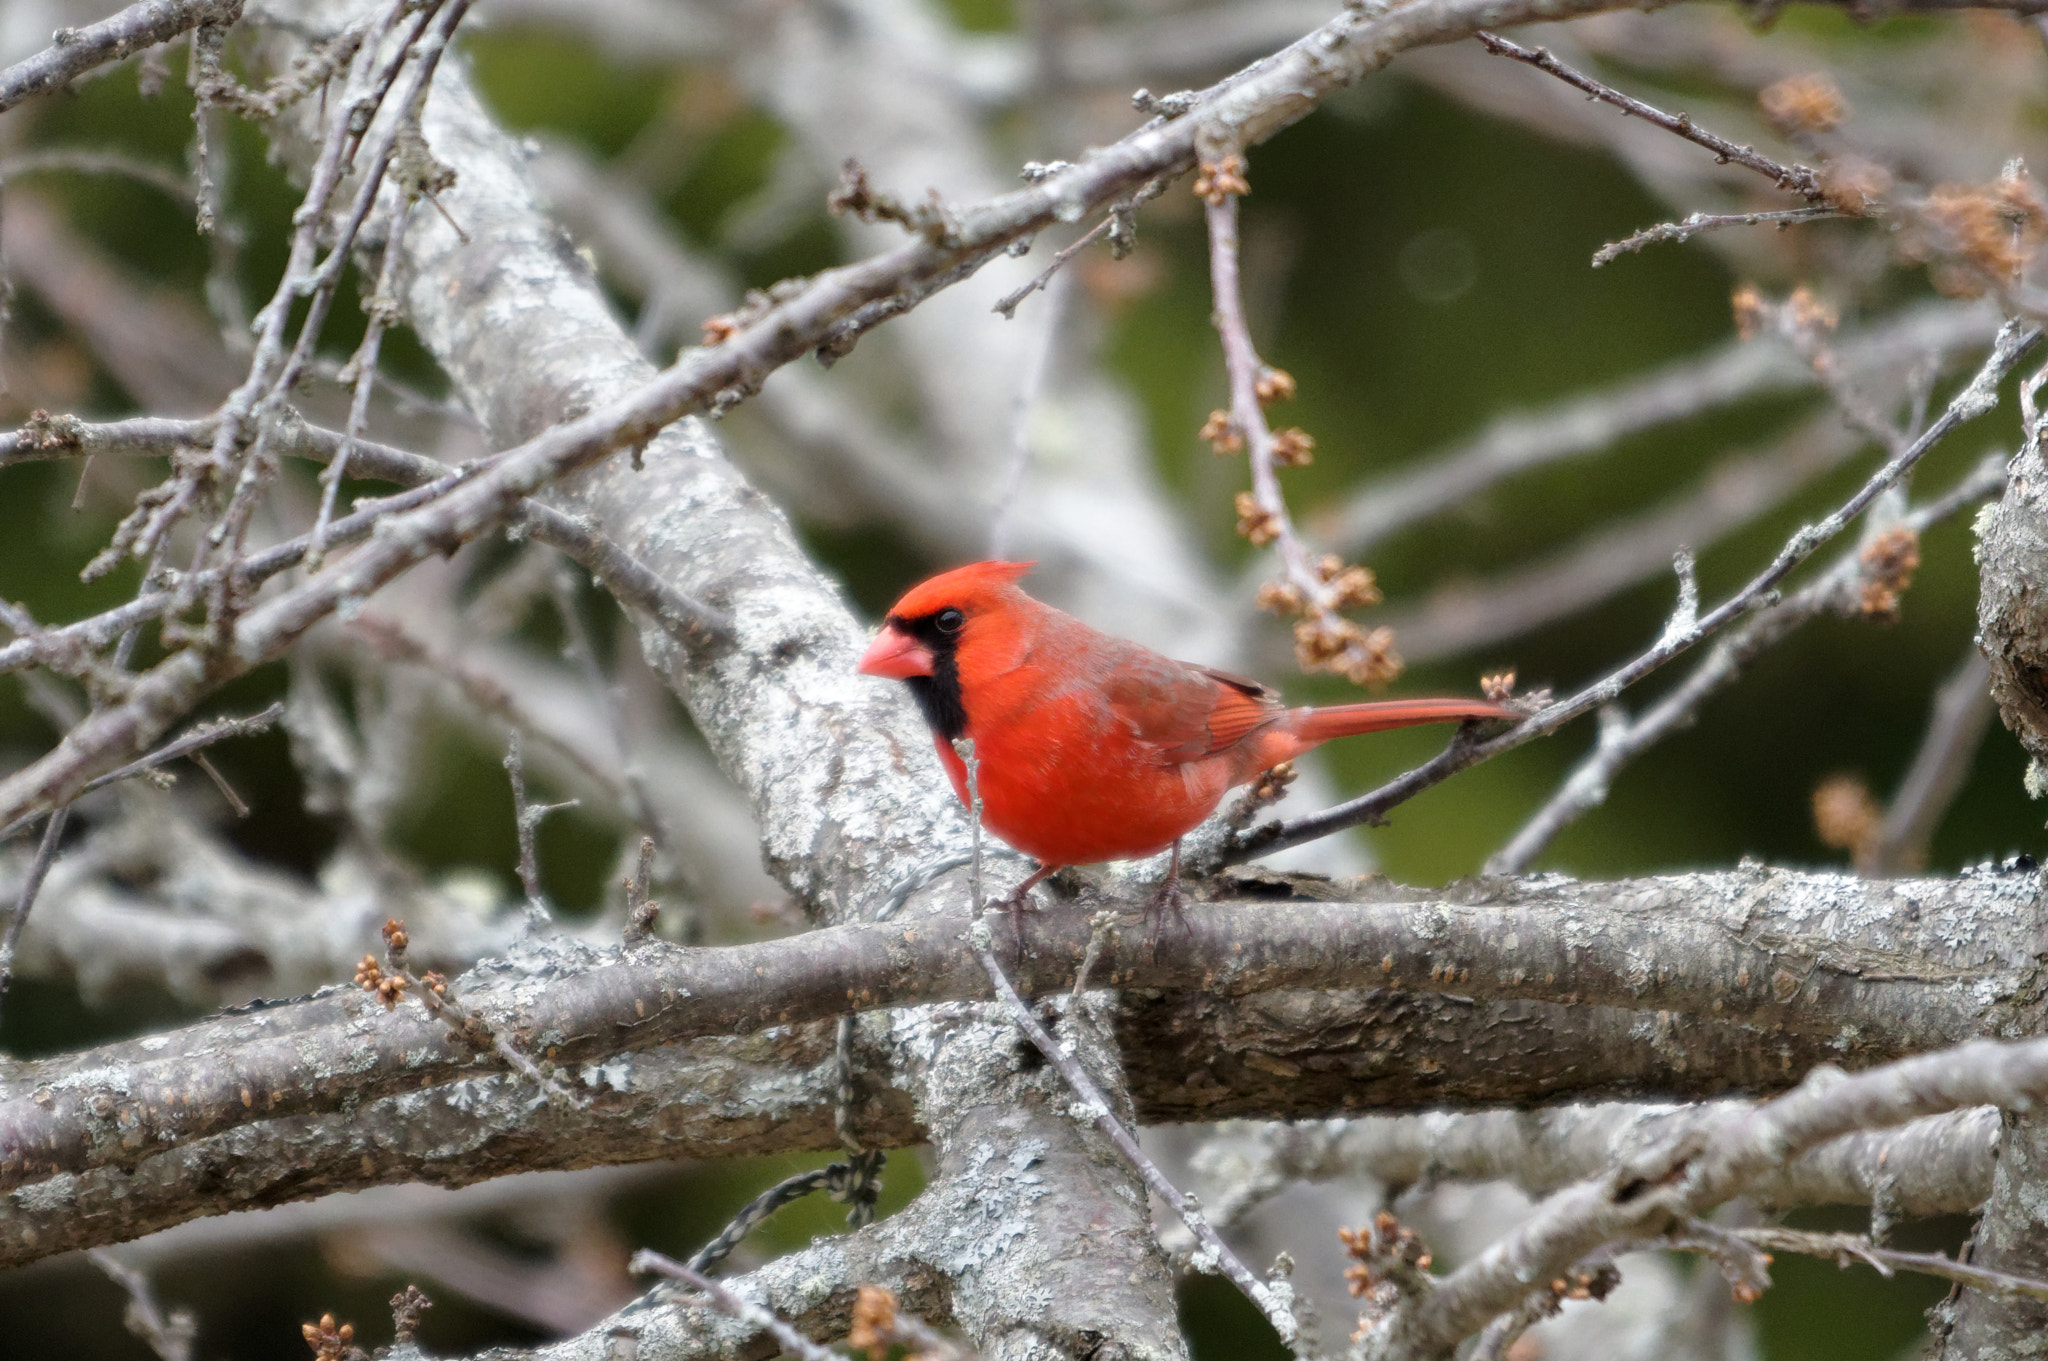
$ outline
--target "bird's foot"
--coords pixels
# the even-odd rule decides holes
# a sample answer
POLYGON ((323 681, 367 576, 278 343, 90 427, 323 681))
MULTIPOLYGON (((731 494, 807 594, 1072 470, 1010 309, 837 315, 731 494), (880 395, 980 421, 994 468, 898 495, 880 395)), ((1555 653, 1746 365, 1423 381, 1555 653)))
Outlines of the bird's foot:
POLYGON ((1006 896, 988 903, 988 907, 1009 909, 1014 916, 1028 910, 1037 910, 1029 896, 1032 889, 1058 871, 1062 867, 1041 865, 1006 896))

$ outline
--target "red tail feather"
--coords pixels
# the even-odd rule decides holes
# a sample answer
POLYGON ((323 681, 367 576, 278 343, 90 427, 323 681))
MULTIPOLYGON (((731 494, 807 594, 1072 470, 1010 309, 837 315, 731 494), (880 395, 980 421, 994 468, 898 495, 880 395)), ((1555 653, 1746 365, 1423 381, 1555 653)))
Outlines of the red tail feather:
POLYGON ((1518 719, 1523 716, 1513 709, 1483 700, 1440 698, 1371 702, 1308 709, 1291 727, 1295 734, 1307 742, 1318 743, 1335 738, 1430 723, 1464 721, 1470 719, 1518 719))

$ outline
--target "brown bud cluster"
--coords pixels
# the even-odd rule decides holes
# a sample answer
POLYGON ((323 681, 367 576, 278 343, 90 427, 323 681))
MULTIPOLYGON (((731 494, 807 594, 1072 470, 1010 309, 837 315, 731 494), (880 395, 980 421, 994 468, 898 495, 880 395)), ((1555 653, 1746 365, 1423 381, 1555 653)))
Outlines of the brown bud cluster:
POLYGON ((1245 439, 1228 411, 1219 409, 1212 412, 1201 427, 1198 437, 1210 444, 1214 452, 1220 456, 1233 454, 1243 451, 1245 439))
POLYGON ((1270 447, 1272 459, 1278 467, 1294 467, 1305 466, 1311 462, 1315 442, 1312 436, 1298 428, 1290 427, 1273 433, 1270 447))
POLYGON ((1828 161, 1822 168, 1819 181, 1821 191, 1831 205, 1847 213, 1863 215, 1878 207, 1893 187, 1893 177, 1885 167, 1867 159, 1853 156, 1844 156, 1828 161))
POLYGON ((1815 832, 1820 842, 1832 849, 1850 852, 1855 861, 1863 861, 1875 845, 1882 828, 1883 812, 1863 780, 1852 774, 1838 774, 1825 780, 1813 791, 1812 804, 1815 832))
POLYGON ((385 974, 374 957, 366 954, 355 971, 354 982, 366 991, 373 993, 387 1010, 394 1008, 405 992, 407 981, 404 976, 385 974))
POLYGON ((1840 322, 1837 310, 1804 285, 1797 286, 1786 301, 1787 314, 1792 325, 1801 332, 1811 334, 1834 331, 1840 322))
POLYGON ((1260 609, 1283 615, 1297 615, 1306 607, 1304 597, 1297 587, 1283 580, 1267 582, 1260 586, 1255 602, 1260 609))
POLYGON ((35 408, 20 428, 17 438, 18 445, 25 450, 50 451, 82 447, 83 439, 83 425, 75 415, 54 415, 44 408, 35 408))
POLYGON ((1864 616, 1885 623, 1896 623, 1900 614, 1901 595, 1910 587, 1921 560, 1917 534, 1910 526, 1898 525, 1875 536, 1864 548, 1858 558, 1864 571, 1859 607, 1864 616))
MULTIPOLYGON (((2034 181, 2022 173, 2008 173, 1989 186, 1943 185, 1931 192, 1922 213, 1936 240, 1918 245, 1956 257, 1999 284, 2017 277, 2048 236, 2048 200, 2034 181)), ((1947 291, 1967 294, 1982 291, 1972 280, 1945 273, 1935 280, 1947 291)))
POLYGON ((380 931, 388 949, 403 952, 409 947, 409 937, 406 932, 402 921, 394 918, 388 918, 380 931))
POLYGON ((1235 496, 1234 507, 1237 517, 1236 531, 1255 546, 1263 547, 1278 538, 1281 531, 1278 517, 1260 505, 1255 495, 1249 491, 1241 491, 1235 496))
POLYGON ((1382 1280, 1404 1273, 1427 1271, 1434 1259, 1421 1237, 1388 1212, 1380 1210, 1369 1229, 1338 1228, 1338 1235, 1348 1254, 1357 1264, 1346 1269, 1344 1275, 1353 1298, 1363 1297, 1382 1280))
POLYGON ((401 1343, 414 1341, 424 1314, 432 1308, 432 1300, 415 1285, 409 1284, 389 1300, 394 1322, 394 1340, 401 1343))
POLYGON ((1262 407, 1271 405, 1276 402, 1290 400, 1296 395, 1297 387, 1296 380, 1286 371, 1270 366, 1264 366, 1255 381, 1255 394, 1262 407))
POLYGON ((1284 798, 1287 790, 1298 777, 1298 771, 1292 762, 1283 762, 1264 771, 1249 788, 1245 801, 1255 807, 1270 806, 1284 798))
POLYGON ((1360 686, 1382 684, 1397 678, 1404 664, 1395 650, 1392 629, 1381 627, 1367 630, 1340 616, 1326 613, 1299 620, 1294 628, 1295 651, 1298 664, 1306 671, 1327 671, 1340 674, 1360 686))
POLYGON ((1325 554, 1317 565, 1318 576, 1330 589, 1330 605, 1337 610, 1355 609, 1380 603, 1382 597, 1371 569, 1362 566, 1345 564, 1336 554, 1325 554))
POLYGON ((423 985, 437 997, 445 997, 448 989, 448 981, 445 975, 437 971, 428 971, 421 978, 423 985))
POLYGON ((1498 673, 1482 676, 1480 682, 1481 691, 1485 698, 1496 703, 1503 703, 1513 697, 1517 681, 1517 673, 1513 668, 1498 673))
POLYGON ((898 1307, 897 1297, 887 1288, 875 1285, 863 1285, 858 1288, 847 1342, 854 1349, 867 1352, 874 1356, 885 1355, 894 1345, 895 1341, 898 1307))
POLYGON ((1568 1300, 1603 1300, 1620 1284, 1621 1278, 1618 1269, 1611 1264, 1603 1264, 1590 1270, 1575 1270, 1565 1276, 1553 1278, 1549 1287, 1550 1293, 1557 1302, 1568 1300))
POLYGON ((1806 285, 1798 286, 1782 303, 1774 302, 1751 284, 1742 284, 1731 297, 1731 305, 1739 336, 1745 341, 1754 339, 1769 330, 1784 334, 1807 353, 1820 343, 1821 338, 1839 325, 1838 310, 1806 285))
POLYGON ((1824 73, 1815 72, 1785 78, 1765 88, 1758 96, 1759 107, 1768 121, 1782 133, 1789 135, 1830 132, 1846 121, 1850 113, 1849 105, 1836 83, 1824 73))
POLYGON ((1761 292, 1753 284, 1745 283, 1737 288, 1731 298, 1732 311, 1739 337, 1745 341, 1755 340, 1766 328, 1770 315, 1770 306, 1761 292))
POLYGON ((331 1313, 322 1316, 318 1323, 302 1324, 302 1335, 317 1361, 340 1361, 350 1352, 354 1331, 352 1324, 338 1323, 331 1313))
POLYGON ((1220 206, 1231 197, 1248 195, 1251 189, 1245 176, 1246 164, 1242 156, 1230 153, 1217 162, 1201 162, 1193 189, 1195 196, 1214 206, 1220 206))

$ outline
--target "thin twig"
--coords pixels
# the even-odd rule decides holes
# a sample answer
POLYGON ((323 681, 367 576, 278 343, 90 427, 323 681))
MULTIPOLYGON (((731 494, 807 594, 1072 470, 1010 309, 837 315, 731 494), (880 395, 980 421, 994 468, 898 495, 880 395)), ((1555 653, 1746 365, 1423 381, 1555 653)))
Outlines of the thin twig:
POLYGON ((1064 278, 1049 292, 1040 334, 1030 350, 1012 409, 1011 452, 996 490, 990 514, 989 556, 996 559, 1008 558, 1014 523, 1013 509, 1022 492, 1030 468, 1032 453, 1030 420, 1047 376, 1066 312, 1071 283, 1064 278))
POLYGON ((1491 52, 1529 64, 1587 93, 1591 98, 1598 99, 1714 152, 1719 163, 1734 162, 1765 176, 1780 187, 1818 205, 1830 204, 1817 173, 1804 165, 1780 163, 1757 152, 1753 147, 1737 144, 1696 125, 1687 114, 1669 114, 1614 89, 1556 59, 1546 48, 1527 48, 1483 30, 1473 36, 1491 52))
MULTIPOLYGON (((277 702, 258 713, 239 718, 220 719, 199 724, 182 736, 137 760, 88 782, 80 791, 81 795, 156 768, 181 757, 194 754, 220 741, 266 731, 283 715, 284 703, 277 702)), ((0 829, 0 842, 15 835, 35 819, 33 815, 0 829)), ((248 809, 229 790, 223 793, 238 810, 238 816, 247 816, 248 809)), ((211 775, 218 782, 218 772, 211 775)))
POLYGON ((51 46, 0 72, 0 113, 24 100, 59 88, 99 66, 116 62, 204 23, 230 24, 240 17, 243 0, 144 0, 84 29, 61 28, 51 46))
POLYGON ((328 534, 340 488, 346 476, 350 459, 367 423, 368 403, 374 384, 383 334, 397 316, 396 288, 397 266, 402 257, 401 242, 417 202, 408 194, 394 210, 373 294, 367 306, 368 321, 363 339, 349 362, 355 381, 341 446, 321 475, 322 492, 305 559, 306 570, 317 572, 325 555, 328 534))
POLYGON ((1879 874, 1915 873, 1925 867, 1930 842, 1963 785, 1996 710, 1989 688, 1990 665, 1974 643, 1968 645, 1963 659, 1937 689, 1926 733, 1887 810, 1871 853, 1872 871, 1879 874))
MULTIPOLYGON (((1244 189, 1227 186, 1242 158, 1231 156, 1207 170, 1219 184, 1207 195, 1206 214, 1215 326, 1220 336, 1230 391, 1229 432, 1242 442, 1249 462, 1251 490, 1238 498, 1239 529, 1255 546, 1276 545, 1281 568, 1275 596, 1297 620, 1294 629, 1297 659, 1304 669, 1333 671, 1361 684, 1389 679, 1401 665, 1391 649, 1391 634, 1382 628, 1369 633, 1341 615, 1340 610, 1378 600, 1378 593, 1364 569, 1346 569, 1335 557, 1314 558, 1296 528, 1278 478, 1279 442, 1263 414, 1268 382, 1279 376, 1263 365, 1252 342, 1242 300, 1239 272, 1238 196, 1244 189)), ((1306 459, 1306 436, 1293 430, 1298 462, 1306 459)))
POLYGON ((1013 318, 1015 309, 1033 293, 1046 289, 1071 258, 1106 235, 1110 236, 1114 258, 1123 258, 1132 247, 1132 215, 1138 207, 1162 194, 1171 182, 1171 176, 1160 176, 1143 184, 1127 198, 1117 203, 1085 234, 1057 252, 1047 267, 1031 280, 1005 296, 992 309, 1007 319, 1013 318))
POLYGON ((578 801, 573 799, 553 804, 534 805, 528 801, 519 732, 515 728, 509 736, 507 753, 502 763, 508 774, 515 805, 515 820, 518 842, 518 873, 524 890, 529 921, 535 925, 545 925, 552 921, 541 887, 536 846, 536 834, 540 823, 548 814, 577 806, 578 801))
POLYGON ((89 1249, 86 1256, 98 1269, 126 1292, 129 1302, 124 1313, 124 1324, 130 1332, 144 1341, 162 1361, 189 1361, 197 1331, 197 1320, 190 1310, 178 1308, 166 1313, 157 1299, 147 1276, 122 1262, 115 1254, 104 1248, 89 1249))
POLYGON ((703 1294, 722 1312, 770 1334, 783 1350, 806 1361, 842 1361, 834 1353, 809 1339, 764 1307, 737 1294, 718 1282, 685 1264, 648 1249, 641 1249, 630 1261, 628 1269, 637 1274, 654 1273, 684 1282, 703 1294))
MULTIPOLYGON (((1906 1251, 1885 1247, 1860 1234, 1811 1232, 1772 1227, 1753 1227, 1716 1231, 1768 1252, 1791 1252, 1834 1259, 1840 1265, 1863 1263, 1887 1276, 1901 1270, 1932 1276, 2003 1297, 2048 1301, 2048 1281, 2018 1276, 1959 1261, 1944 1254, 1906 1251)), ((1694 1245, 1685 1239, 1700 1232, 1697 1225, 1673 1240, 1670 1246, 1686 1248, 1694 1245)))
POLYGON ((1008 319, 1013 318, 1015 309, 1033 293, 1046 289, 1072 256, 1104 236, 1110 230, 1112 219, 1105 217, 1086 233, 1056 254, 1048 266, 1030 281, 1004 297, 995 304, 993 310, 1008 319))
MULTIPOLYGON (((1810 364, 1795 363, 1777 344, 1735 341, 1532 412, 1499 416, 1476 435, 1356 486, 1336 509, 1310 521, 1320 540, 1355 555, 1413 524, 1441 514, 1513 476, 1608 449, 1629 436, 1749 400, 1814 386, 1818 378, 1810 364)), ((1853 375, 1884 373, 1924 357, 1939 360, 1963 348, 1988 344, 1999 320, 1986 307, 1942 302, 1918 305, 1867 326, 1834 348, 1838 371, 1853 375)))
POLYGON ((1638 252, 1648 245, 1669 242, 1683 242, 1700 233, 1731 227, 1770 225, 1781 229, 1804 222, 1854 216, 1842 208, 1818 206, 1785 210, 1719 214, 1695 212, 1680 221, 1659 223, 1602 246, 1591 258, 1592 268, 1601 268, 1625 254, 1638 252))
POLYGON ((0 1004, 4 1002, 11 979, 17 942, 43 883, 56 859, 57 849, 68 821, 71 804, 60 804, 50 815, 42 837, 0 941, 0 1004))

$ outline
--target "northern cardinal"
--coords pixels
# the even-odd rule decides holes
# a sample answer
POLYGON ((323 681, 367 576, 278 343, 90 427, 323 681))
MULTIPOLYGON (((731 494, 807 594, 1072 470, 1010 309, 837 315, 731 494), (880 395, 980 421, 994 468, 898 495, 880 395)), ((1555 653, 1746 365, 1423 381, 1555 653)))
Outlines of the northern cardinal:
POLYGON ((1179 840, 1214 811, 1226 791, 1333 738, 1427 723, 1520 718, 1515 710, 1481 700, 1425 699, 1289 708, 1266 685, 1211 668, 1173 660, 1030 598, 1016 583, 1033 565, 989 560, 927 578, 896 602, 857 667, 864 674, 906 681, 934 734, 937 750, 958 796, 971 807, 966 768, 952 741, 972 738, 984 825, 1041 864, 1010 901, 1061 867, 1176 852, 1163 894, 1177 906, 1179 840))

